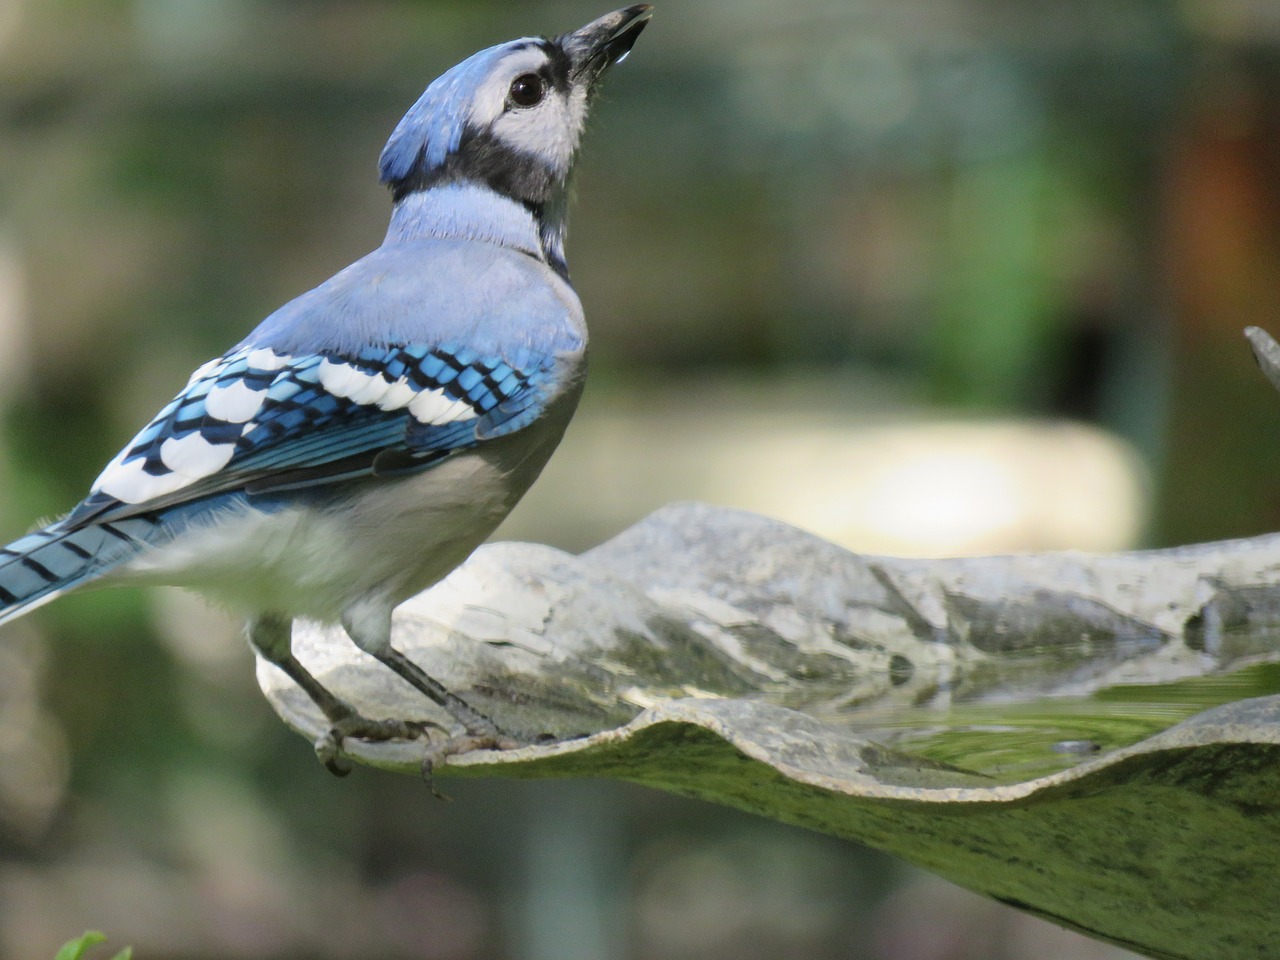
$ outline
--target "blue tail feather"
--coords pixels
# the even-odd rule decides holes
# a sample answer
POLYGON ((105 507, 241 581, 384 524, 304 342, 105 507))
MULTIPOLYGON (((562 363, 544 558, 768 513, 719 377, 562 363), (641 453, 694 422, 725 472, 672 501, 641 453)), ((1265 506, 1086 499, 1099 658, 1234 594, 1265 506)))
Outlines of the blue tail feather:
POLYGON ((73 528, 60 521, 29 534, 0 549, 0 624, 77 586, 101 576, 131 558, 155 541, 159 526, 155 517, 134 516, 127 518, 73 528))

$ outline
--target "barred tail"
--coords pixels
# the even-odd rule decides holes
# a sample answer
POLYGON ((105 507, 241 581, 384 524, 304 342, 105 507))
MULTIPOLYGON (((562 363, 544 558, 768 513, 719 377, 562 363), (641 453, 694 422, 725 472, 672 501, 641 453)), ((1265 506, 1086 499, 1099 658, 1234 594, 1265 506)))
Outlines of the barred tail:
POLYGON ((95 579, 135 556, 157 537, 158 525, 153 517, 136 516, 67 530, 62 520, 26 536, 0 549, 0 624, 13 619, 84 583, 95 579))

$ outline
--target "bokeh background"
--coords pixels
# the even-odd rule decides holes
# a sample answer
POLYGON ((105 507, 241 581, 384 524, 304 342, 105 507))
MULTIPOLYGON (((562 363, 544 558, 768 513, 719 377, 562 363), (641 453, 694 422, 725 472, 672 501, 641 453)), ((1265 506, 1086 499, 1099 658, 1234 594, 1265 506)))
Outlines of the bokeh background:
MULTIPOLYGON (((667 0, 598 104, 578 173, 569 255, 594 333, 592 382, 562 452, 501 534, 579 549, 606 538, 669 499, 704 499, 771 513, 861 550, 923 555, 1073 547, 1106 550, 1262 533, 1277 527, 1280 403, 1256 373, 1239 331, 1249 323, 1280 330, 1280 6, 1271 0, 667 0)), ((118 591, 69 598, 0 633, 0 958, 41 958, 88 926, 144 959, 243 958, 1032 960, 1129 956, 978 898, 860 847, 618 783, 449 783, 447 804, 410 779, 366 771, 335 781, 262 702, 237 625, 183 593, 118 591)), ((431 78, 477 48, 518 35, 568 30, 606 11, 605 0, 513 3, 412 0, 0 0, 0 524, 8 537, 73 505, 111 454, 205 361, 235 342, 268 312, 378 244, 389 208, 374 163, 388 131, 431 78)))

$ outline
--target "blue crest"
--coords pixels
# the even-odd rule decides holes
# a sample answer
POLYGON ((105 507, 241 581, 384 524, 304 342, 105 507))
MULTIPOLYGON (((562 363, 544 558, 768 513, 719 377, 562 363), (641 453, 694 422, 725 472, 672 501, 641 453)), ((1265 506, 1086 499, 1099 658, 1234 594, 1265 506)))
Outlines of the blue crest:
POLYGON ((526 38, 495 45, 480 51, 451 68, 431 83, 423 94, 396 126, 380 156, 380 181, 385 184, 394 184, 410 176, 421 162, 426 172, 440 167, 460 145, 472 100, 480 84, 499 59, 537 40, 526 38))

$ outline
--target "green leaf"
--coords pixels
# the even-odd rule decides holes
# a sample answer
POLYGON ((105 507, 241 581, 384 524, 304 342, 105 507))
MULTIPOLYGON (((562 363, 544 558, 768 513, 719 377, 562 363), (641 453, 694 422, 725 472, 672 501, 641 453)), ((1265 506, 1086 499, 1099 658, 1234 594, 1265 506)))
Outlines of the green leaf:
POLYGON ((97 931, 87 931, 79 937, 68 942, 61 947, 55 956, 55 960, 80 960, 90 948, 106 940, 105 935, 97 931))
MULTIPOLYGON (((54 960, 81 960, 91 948, 106 941, 105 935, 97 931, 87 931, 79 937, 64 944, 55 956, 54 960)), ((132 960, 132 947, 126 947, 115 955, 111 960, 132 960)))

